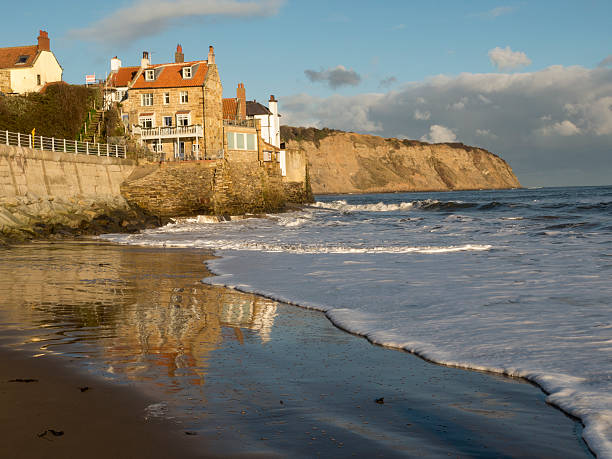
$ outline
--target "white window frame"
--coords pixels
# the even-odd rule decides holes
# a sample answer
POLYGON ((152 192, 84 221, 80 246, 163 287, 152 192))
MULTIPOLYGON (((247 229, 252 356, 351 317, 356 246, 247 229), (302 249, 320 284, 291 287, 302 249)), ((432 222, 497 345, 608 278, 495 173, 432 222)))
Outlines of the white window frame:
POLYGON ((144 73, 146 82, 147 81, 153 81, 155 78, 155 71, 152 69, 146 69, 144 73))
POLYGON ((191 79, 192 77, 192 68, 190 67, 185 67, 182 69, 182 73, 183 79, 191 79))
POLYGON ((152 106, 153 104, 153 93, 142 93, 141 96, 141 106, 152 106))
POLYGON ((171 93, 167 92, 165 93, 164 94, 164 105, 166 105, 170 104, 170 94, 171 93))
POLYGON ((184 114, 176 114, 176 125, 177 127, 182 126, 187 126, 191 125, 191 123, 190 114, 186 114, 182 113, 184 114))
POLYGON ((192 145, 192 152, 196 153, 200 151, 200 145, 199 143, 195 143, 193 144, 192 145))
POLYGON ((268 151, 264 151, 263 154, 263 158, 264 162, 267 162, 272 161, 272 152, 268 151))
POLYGON ((185 104, 188 103, 188 91, 180 91, 180 102, 181 104, 185 104))
POLYGON ((149 115, 145 116, 139 116, 139 125, 143 128, 147 129, 155 127, 154 116, 155 115, 149 115), (150 126, 145 126, 145 124, 148 120, 150 122, 150 126))
POLYGON ((162 142, 158 140, 154 140, 152 144, 153 150, 155 152, 163 152, 163 144, 162 142))
POLYGON ((163 122, 163 127, 171 127, 173 126, 172 121, 173 116, 163 116, 162 120, 163 122), (168 125, 167 120, 169 120, 170 121, 168 125))

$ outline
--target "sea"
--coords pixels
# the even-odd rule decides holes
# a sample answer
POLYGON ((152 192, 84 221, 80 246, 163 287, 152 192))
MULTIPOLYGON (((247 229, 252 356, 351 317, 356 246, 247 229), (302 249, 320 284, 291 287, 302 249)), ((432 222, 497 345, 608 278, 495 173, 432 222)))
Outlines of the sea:
POLYGON ((612 457, 612 186, 318 196, 315 203, 293 212, 209 223, 206 217, 187 219, 137 234, 106 234, 103 239, 123 244, 212 249, 218 257, 207 264, 216 275, 202 281, 227 286, 307 308, 321 310, 338 328, 363 336, 374 343, 408 351, 439 364, 523 377, 541 386, 551 404, 580 419, 584 425, 583 438, 599 457, 612 457))

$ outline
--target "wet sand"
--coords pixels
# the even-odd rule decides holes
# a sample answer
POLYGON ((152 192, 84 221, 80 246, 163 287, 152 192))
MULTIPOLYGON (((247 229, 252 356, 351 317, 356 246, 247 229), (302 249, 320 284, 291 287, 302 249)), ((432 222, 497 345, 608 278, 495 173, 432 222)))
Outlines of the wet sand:
POLYGON ((333 327, 323 314, 200 282, 206 271, 202 261, 210 255, 202 251, 115 246, 93 242, 38 243, 0 251, 0 383, 1 457, 182 457, 247 454, 289 457, 335 456, 524 457, 587 457, 591 455, 580 438, 581 424, 546 404, 541 390, 525 381, 431 364, 404 352, 381 348, 333 327), (50 429, 65 432, 60 436, 39 434, 50 429), (7 382, 31 378, 39 382, 7 382))

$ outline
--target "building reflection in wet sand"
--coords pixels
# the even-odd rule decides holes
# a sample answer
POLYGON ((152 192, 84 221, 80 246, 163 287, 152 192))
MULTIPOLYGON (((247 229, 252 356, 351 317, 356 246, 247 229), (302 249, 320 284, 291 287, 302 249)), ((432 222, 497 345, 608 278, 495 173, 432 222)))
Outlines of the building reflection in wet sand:
POLYGON ((257 296, 202 284, 200 280, 207 274, 203 260, 208 257, 205 252, 124 247, 90 243, 61 244, 39 244, 2 251, 0 271, 0 326, 22 332, 30 343, 36 342, 41 353, 55 352, 104 362, 106 372, 123 374, 131 379, 152 381, 170 391, 179 391, 187 386, 202 385, 205 381, 209 354, 221 345, 222 340, 233 339, 243 343, 242 329, 252 330, 264 344, 269 340, 276 313, 276 303, 257 296))

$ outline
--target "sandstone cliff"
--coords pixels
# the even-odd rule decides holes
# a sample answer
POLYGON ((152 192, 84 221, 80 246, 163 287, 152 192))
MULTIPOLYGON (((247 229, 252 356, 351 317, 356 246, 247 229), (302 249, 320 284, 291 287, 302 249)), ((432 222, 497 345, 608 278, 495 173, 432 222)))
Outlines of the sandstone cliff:
POLYGON ((431 144, 410 140, 387 139, 375 136, 328 130, 319 130, 287 127, 283 126, 282 133, 287 149, 297 149, 305 151, 308 162, 310 182, 314 194, 334 193, 361 193, 411 191, 457 190, 514 188, 521 186, 509 165, 499 157, 483 149, 457 144, 431 144))

